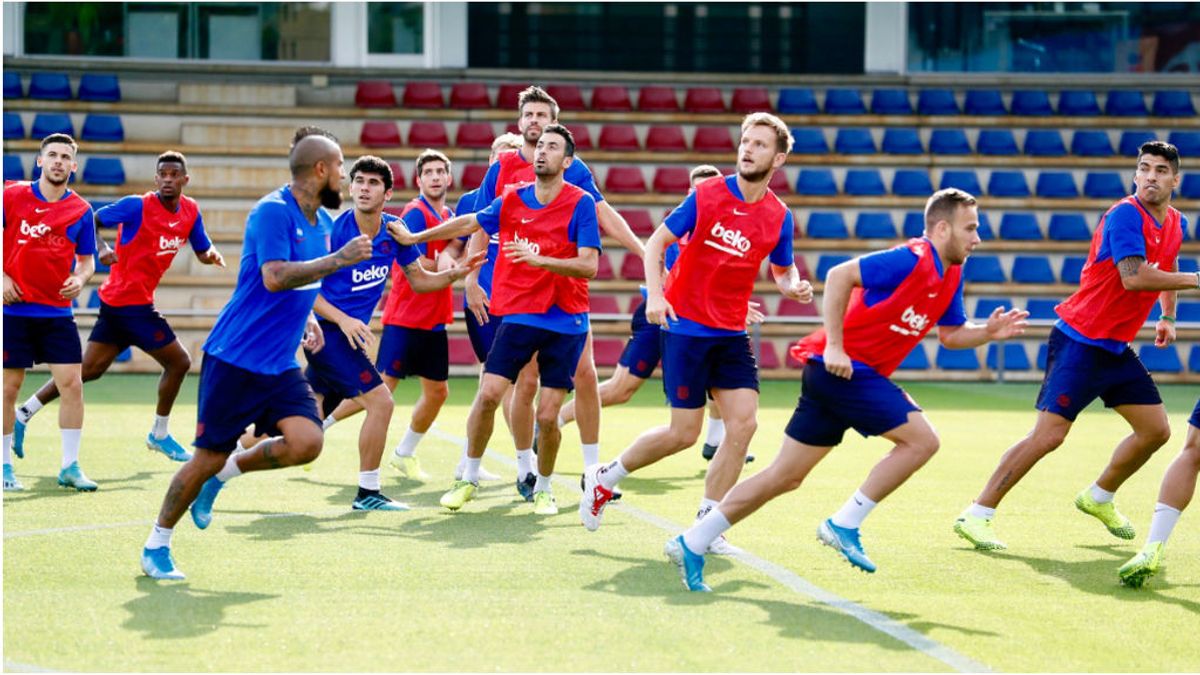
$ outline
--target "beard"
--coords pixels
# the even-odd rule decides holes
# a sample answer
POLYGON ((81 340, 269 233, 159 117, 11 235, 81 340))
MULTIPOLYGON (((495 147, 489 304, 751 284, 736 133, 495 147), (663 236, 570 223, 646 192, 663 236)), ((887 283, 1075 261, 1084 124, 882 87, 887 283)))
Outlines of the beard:
POLYGON ((42 175, 50 184, 56 187, 60 187, 68 183, 70 176, 69 172, 64 178, 58 179, 54 178, 50 172, 44 171, 42 175))
POLYGON ((771 171, 770 167, 765 169, 749 171, 740 169, 738 171, 739 176, 748 182, 755 183, 765 180, 771 171))
POLYGON ((343 200, 340 190, 326 185, 318 193, 319 200, 322 207, 333 210, 340 208, 343 200))

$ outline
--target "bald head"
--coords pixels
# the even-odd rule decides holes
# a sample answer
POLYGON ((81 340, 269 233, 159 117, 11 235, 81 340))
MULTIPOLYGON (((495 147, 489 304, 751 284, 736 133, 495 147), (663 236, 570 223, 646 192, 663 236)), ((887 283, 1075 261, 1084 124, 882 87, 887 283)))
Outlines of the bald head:
POLYGON ((289 154, 289 164, 291 173, 294 178, 304 177, 313 170, 316 164, 323 161, 330 167, 339 164, 342 156, 340 146, 332 139, 323 135, 309 135, 300 139, 293 145, 289 154))

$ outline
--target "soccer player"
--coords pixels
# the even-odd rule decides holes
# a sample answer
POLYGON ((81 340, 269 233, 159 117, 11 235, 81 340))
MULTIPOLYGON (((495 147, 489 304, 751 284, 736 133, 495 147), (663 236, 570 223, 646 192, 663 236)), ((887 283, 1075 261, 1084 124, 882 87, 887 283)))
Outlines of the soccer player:
POLYGON ((3 444, 3 491, 23 490, 12 467, 13 437, 16 420, 14 408, 27 370, 37 363, 47 363, 62 398, 58 416, 62 445, 62 462, 57 484, 81 491, 95 491, 98 485, 86 477, 78 464, 84 411, 81 370, 82 352, 71 304, 94 272, 95 235, 92 209, 88 202, 67 187, 71 174, 77 170, 77 143, 67 134, 52 134, 43 139, 36 161, 42 172, 37 181, 5 184, 3 195, 4 240, 3 257, 3 356, 4 380, 3 444))
POLYGON ((823 301, 824 327, 795 344, 792 351, 804 362, 801 397, 786 430, 781 450, 772 465, 731 489, 721 503, 685 533, 666 542, 665 554, 679 567, 686 587, 693 591, 709 591, 702 578, 705 549, 725 531, 779 495, 798 488, 817 463, 842 441, 846 430, 852 428, 864 436, 880 436, 895 444, 886 457, 875 465, 866 480, 838 512, 821 523, 817 530, 820 541, 835 549, 853 565, 869 573, 877 569, 860 545, 859 526, 874 507, 901 485, 933 456, 939 445, 938 436, 916 403, 888 377, 936 324, 940 342, 948 348, 967 349, 1023 333, 1028 312, 997 308, 982 326, 967 321, 962 300, 962 265, 979 242, 976 199, 957 188, 936 192, 925 204, 925 235, 889 250, 869 254, 838 265, 827 275, 823 301))
POLYGON ((323 277, 372 257, 372 238, 361 233, 331 255, 328 243, 333 221, 325 210, 341 206, 340 184, 344 178, 342 152, 334 136, 316 127, 301 127, 296 133, 288 156, 292 181, 262 198, 248 214, 241 262, 235 290, 205 343, 198 397, 198 418, 194 456, 174 475, 141 556, 141 566, 146 575, 162 579, 184 579, 169 551, 174 527, 190 504, 194 523, 202 530, 210 525, 214 499, 227 481, 244 473, 309 463, 321 453, 323 434, 315 398, 294 357, 298 345, 317 352, 324 343, 322 332, 311 311, 323 277), (270 436, 245 452, 233 453, 240 435, 251 425, 270 436))
MULTIPOLYGON (((126 197, 94 213, 101 261, 112 269, 107 280, 97 289, 101 300, 99 316, 88 339, 82 362, 82 382, 100 379, 121 352, 135 344, 162 365, 155 419, 146 441, 147 447, 175 461, 187 461, 192 455, 169 434, 169 416, 184 379, 191 366, 191 358, 153 302, 155 290, 183 244, 188 242, 202 264, 225 266, 224 259, 207 236, 197 202, 182 193, 189 181, 185 156, 170 150, 156 158, 155 191, 126 197), (116 250, 102 240, 98 227, 118 227, 116 250)), ((60 395, 52 378, 17 410, 13 449, 21 448, 26 424, 42 407, 60 395)))
POLYGON ((595 204, 588 192, 564 181, 563 173, 572 164, 575 147, 571 133, 559 124, 548 124, 539 136, 534 159, 537 182, 510 190, 479 213, 457 217, 440 226, 413 235, 395 223, 393 235, 403 244, 454 238, 481 228, 489 234, 499 232, 502 257, 496 262, 490 311, 505 318, 497 331, 468 420, 468 460, 463 475, 439 501, 445 507, 456 512, 477 494, 479 464, 493 429, 496 408, 520 372, 537 355, 541 387, 537 413, 541 436, 533 498, 535 514, 548 515, 558 513, 550 482, 561 437, 556 422, 565 395, 573 388, 573 377, 588 334, 588 280, 596 274, 600 244, 595 204))
POLYGON ((1190 416, 1187 436, 1182 450, 1168 468, 1161 484, 1146 543, 1141 551, 1119 568, 1118 575, 1121 583, 1136 588, 1140 587, 1152 576, 1158 572, 1164 561, 1166 542, 1184 510, 1194 495, 1198 473, 1200 473, 1200 399, 1190 416))
POLYGON ((1120 200, 1105 213, 1094 233, 1078 291, 1055 308, 1059 316, 1048 340, 1047 366, 1036 404, 1038 415, 1033 430, 1005 452, 982 492, 954 523, 954 531, 981 551, 1007 548, 993 531, 993 517, 1001 500, 1039 460, 1062 444, 1080 411, 1098 397, 1126 420, 1133 432, 1118 443, 1108 464, 1095 481, 1074 497, 1077 509, 1100 520, 1113 536, 1132 540, 1136 533, 1129 520, 1115 509, 1114 492, 1170 438, 1167 415, 1152 377, 1129 345, 1148 318, 1155 301, 1161 301, 1163 314, 1155 325, 1155 346, 1164 348, 1175 340, 1174 315, 1177 291, 1200 287, 1200 273, 1179 273, 1176 259, 1188 220, 1170 205, 1171 192, 1181 183, 1179 150, 1167 143, 1151 140, 1140 147, 1134 177, 1136 193, 1120 200))
MULTIPOLYGON (((324 277, 314 307, 326 342, 322 350, 307 353, 308 365, 306 376, 324 410, 340 407, 341 402, 353 403, 356 410, 367 410, 359 435, 359 489, 351 507, 356 510, 404 510, 408 507, 381 494, 379 469, 394 404, 392 393, 397 380, 393 377, 386 383, 365 352, 376 340, 369 326, 373 310, 378 304, 390 273, 402 269, 410 292, 437 294, 469 271, 469 267, 454 265, 439 273, 429 272, 419 260, 422 254, 416 247, 400 245, 390 237, 383 224, 398 219, 382 210, 392 195, 393 177, 390 166, 380 158, 368 155, 358 158, 350 169, 350 192, 354 207, 334 220, 330 248, 341 247, 362 234, 371 238, 372 257, 324 277)), ((480 253, 473 264, 483 261, 480 253)))
MULTIPOLYGON (((663 386, 672 410, 669 425, 646 431, 612 463, 587 466, 579 514, 587 530, 598 529, 604 509, 619 481, 627 475, 694 444, 702 426, 707 395, 717 402, 725 420, 726 434, 707 472, 705 490, 697 518, 703 517, 737 481, 757 424, 758 388, 757 364, 745 326, 749 299, 764 258, 769 258, 776 285, 783 296, 803 302, 812 302, 812 284, 801 279, 793 258, 793 216, 787 207, 768 187, 771 175, 785 163, 793 141, 786 125, 774 115, 756 112, 743 119, 736 175, 703 182, 672 212, 650 238, 644 263, 647 291, 646 317, 650 322, 664 326, 662 341, 663 386), (689 233, 690 240, 671 269, 664 288, 660 262, 665 246, 689 233)), ((730 551, 723 539, 713 547, 730 551)))

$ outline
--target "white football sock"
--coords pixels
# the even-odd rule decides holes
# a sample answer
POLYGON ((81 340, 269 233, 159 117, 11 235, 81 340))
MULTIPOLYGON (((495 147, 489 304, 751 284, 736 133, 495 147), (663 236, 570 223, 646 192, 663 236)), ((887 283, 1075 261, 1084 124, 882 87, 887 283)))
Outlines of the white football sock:
POLYGON ((234 477, 240 476, 243 473, 237 463, 237 458, 243 453, 231 453, 228 458, 223 468, 216 474, 216 478, 222 482, 227 482, 234 477))
POLYGON ((479 474, 482 458, 474 458, 468 457, 464 469, 462 480, 477 484, 479 481, 479 474))
POLYGON ((157 440, 164 440, 168 435, 169 416, 161 416, 156 414, 151 434, 157 440))
POLYGON ((426 433, 420 433, 413 431, 410 426, 400 443, 395 450, 395 455, 402 457, 414 456, 417 446, 426 433))
POLYGON ((996 509, 993 507, 988 507, 982 506, 976 503, 972 503, 968 510, 969 515, 990 520, 994 518, 996 509))
POLYGON ((536 476, 536 483, 534 489, 535 492, 549 492, 551 489, 551 477, 541 475, 539 472, 536 476))
POLYGON ((592 465, 599 463, 599 443, 592 443, 590 444, 582 444, 583 462, 585 468, 592 465))
POLYGON ((3 440, 2 446, 3 450, 3 465, 12 465, 12 447, 13 435, 11 434, 1 436, 3 440))
POLYGON ((683 533, 684 543, 691 552, 701 554, 708 550, 708 546, 732 526, 722 512, 717 508, 713 508, 703 518, 699 520, 688 530, 683 533))
POLYGON ((697 522, 698 521, 703 518, 718 505, 719 501, 706 498, 702 498, 700 504, 696 517, 697 522))
POLYGON ((567 423, 560 412, 557 417, 557 424, 560 429, 564 427, 567 423))
POLYGON ((66 468, 78 460, 81 442, 81 429, 61 429, 62 449, 62 468, 66 468))
POLYGON ((725 435, 725 424, 723 419, 717 419, 709 418, 705 444, 715 446, 719 446, 723 440, 725 435))
POLYGON ((831 517, 833 524, 839 527, 853 529, 857 529, 877 503, 866 496, 858 489, 853 496, 846 502, 840 510, 831 517))
POLYGON ((35 395, 17 408, 16 413, 17 419, 26 424, 44 405, 39 401, 35 395))
POLYGON ((619 481, 630 473, 624 466, 618 458, 600 470, 598 474, 598 481, 601 486, 610 491, 615 488, 619 481))
POLYGON ((1148 537, 1146 543, 1166 542, 1181 515, 1182 511, 1159 501, 1155 507, 1148 537))
POLYGON ((518 479, 523 479, 527 475, 534 472, 534 455, 531 448, 527 449, 517 450, 516 453, 518 479))
POLYGON ((1090 488, 1090 493, 1094 501, 1099 504, 1109 503, 1113 501, 1115 494, 1116 493, 1105 490, 1094 483, 1090 488))
POLYGON ((381 487, 380 480, 380 469, 369 471, 359 471, 359 487, 363 489, 370 490, 379 491, 381 487))
POLYGON ((332 413, 325 418, 322 423, 322 429, 327 430, 334 425, 337 421, 332 413))
POLYGON ((170 547, 173 533, 173 528, 163 528, 157 525, 154 525, 148 538, 145 544, 145 549, 154 549, 166 547, 170 547))

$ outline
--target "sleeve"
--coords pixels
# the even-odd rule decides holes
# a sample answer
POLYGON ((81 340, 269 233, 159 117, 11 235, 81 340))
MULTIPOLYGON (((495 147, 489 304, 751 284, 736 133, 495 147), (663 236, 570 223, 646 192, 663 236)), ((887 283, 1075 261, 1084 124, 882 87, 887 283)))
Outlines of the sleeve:
POLYGON ((590 195, 591 195, 595 203, 603 202, 604 198, 596 185, 594 175, 586 163, 581 159, 575 158, 570 167, 568 167, 564 173, 564 179, 568 182, 582 189, 590 195))
POLYGON ((497 197, 497 184, 500 165, 499 161, 492 163, 488 168, 487 172, 478 190, 475 206, 478 207, 480 204, 489 203, 497 197))
POLYGON ((395 260, 400 267, 405 267, 417 260, 422 254, 420 250, 415 245, 397 245, 395 260))
POLYGON ((788 267, 794 264, 793 238, 794 234, 794 217, 791 211, 788 210, 781 226, 780 238, 771 253, 769 259, 772 264, 783 267, 788 267))
POLYGON ((101 227, 116 228, 119 224, 121 227, 121 244, 128 244, 139 231, 142 220, 142 212, 143 202, 141 197, 136 195, 129 195, 113 203, 96 210, 95 217, 101 227))
MULTIPOLYGON (((405 225, 411 232, 416 233, 423 231, 427 229, 424 215, 420 209, 414 208, 401 217, 405 225)), ((427 249, 425 243, 415 245, 422 256, 425 254, 427 249)))
POLYGON ((93 210, 89 207, 85 214, 73 225, 69 229, 74 231, 73 235, 76 246, 75 249, 76 255, 94 255, 96 252, 96 245, 93 210))
MULTIPOLYGON (((485 208, 475 213, 478 222, 482 229, 490 235, 494 235, 498 233, 500 228, 500 219, 502 203, 502 198, 496 198, 485 208)), ((482 191, 480 195, 482 198, 482 191)))
POLYGON ((899 286, 915 267, 919 259, 917 255, 906 247, 901 246, 891 249, 872 253, 862 256, 859 260, 860 271, 863 287, 867 289, 893 289, 899 286))
POLYGON ((1127 203, 1119 206, 1109 213, 1105 220, 1103 235, 1114 264, 1128 257, 1145 257, 1146 253, 1141 214, 1133 205, 1127 203))
POLYGON ((580 248, 590 248, 601 249, 601 241, 594 199, 584 196, 577 203, 568 230, 569 239, 580 248))
POLYGON ((189 236, 189 242, 195 252, 202 253, 209 250, 213 245, 205 230, 201 213, 197 212, 196 218, 189 236))
POLYGON ((270 261, 290 261, 292 256, 290 220, 283 205, 269 202, 260 205, 249 214, 245 236, 250 244, 249 248, 255 255, 259 266, 270 261))
POLYGON ((668 214, 663 222, 676 237, 681 237, 693 231, 696 225, 697 215, 695 192, 694 191, 685 198, 683 202, 668 214))
POLYGON ((938 321, 936 325, 951 327, 960 326, 966 323, 967 319, 965 311, 965 305, 963 296, 965 279, 960 279, 960 283, 951 302, 938 321))
POLYGON ((475 212, 475 200, 478 193, 478 189, 463 194, 458 201, 455 207, 455 215, 460 216, 475 212))

